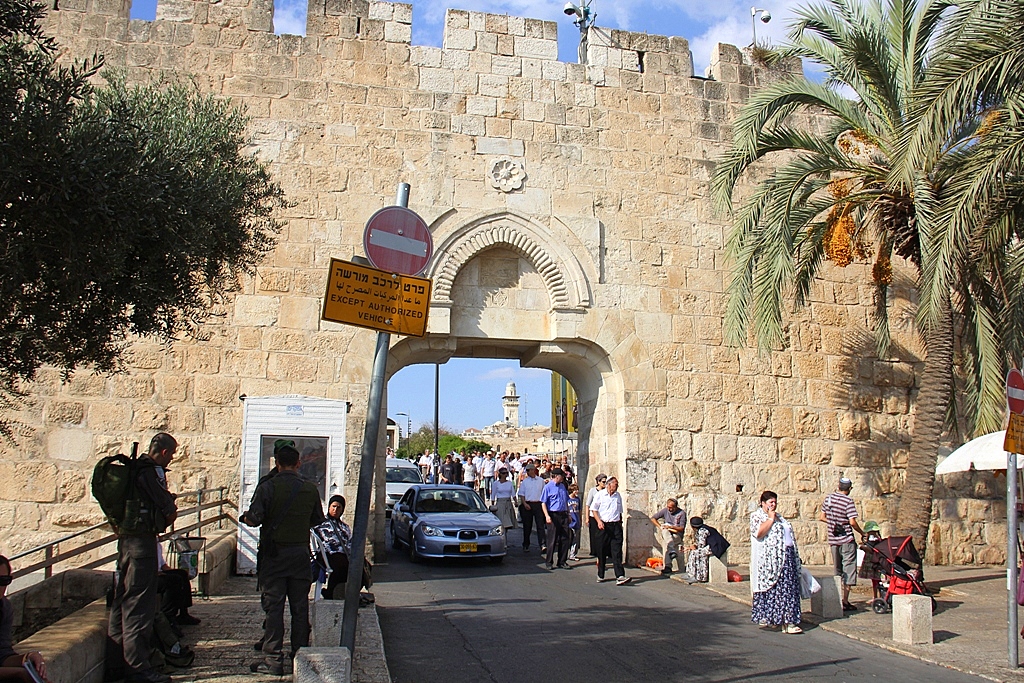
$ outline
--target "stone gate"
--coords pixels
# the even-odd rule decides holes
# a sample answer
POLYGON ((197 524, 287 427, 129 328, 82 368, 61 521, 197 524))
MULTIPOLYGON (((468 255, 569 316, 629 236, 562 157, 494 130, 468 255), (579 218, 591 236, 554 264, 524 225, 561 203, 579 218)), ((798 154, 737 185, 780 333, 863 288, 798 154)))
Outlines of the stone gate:
MULTIPOLYGON (((723 345, 722 312, 729 265, 723 260, 727 220, 711 211, 709 177, 731 134, 730 121, 754 88, 801 72, 798 63, 767 70, 731 46, 717 46, 707 78, 694 73, 686 39, 592 28, 587 66, 558 62, 555 23, 449 9, 442 48, 410 45, 412 6, 361 0, 310 0, 306 37, 273 34, 271 0, 159 0, 156 21, 130 20, 127 0, 61 0, 48 15, 48 27, 74 59, 100 53, 135 82, 166 75, 193 77, 203 88, 247 105, 256 147, 292 200, 278 248, 207 325, 208 340, 163 347, 145 339, 131 346, 126 373, 109 377, 80 372, 65 384, 55 370, 42 370, 20 419, 29 430, 0 462, 0 510, 10 552, 100 519, 85 490, 86 474, 99 454, 120 450, 158 430, 170 430, 183 444, 170 483, 180 489, 224 484, 238 490, 242 397, 295 394, 348 400, 348 456, 360 449, 373 344, 372 333, 318 320, 329 259, 359 255, 365 219, 391 199, 397 182, 412 184, 411 207, 428 220, 437 249, 428 271, 435 284, 427 337, 395 339, 388 376, 409 364, 466 356, 511 358, 560 372, 572 382, 580 397, 582 469, 619 475, 629 508, 628 549, 632 560, 648 555, 654 540, 647 518, 670 494, 723 531, 745 559, 748 510, 765 487, 779 492, 781 511, 794 521, 805 562, 825 561, 824 528, 816 520, 819 501, 843 472, 854 479, 862 518, 890 521, 913 426, 915 382, 923 351, 909 327, 896 327, 891 357, 874 359, 869 333, 872 297, 868 266, 826 267, 805 308, 790 316, 787 346, 766 355, 723 345)), ((1005 518, 994 479, 976 474, 939 487, 930 553, 939 562, 1004 561, 1005 518)), ((895 321, 913 308, 913 284, 905 276, 894 284, 895 321)))

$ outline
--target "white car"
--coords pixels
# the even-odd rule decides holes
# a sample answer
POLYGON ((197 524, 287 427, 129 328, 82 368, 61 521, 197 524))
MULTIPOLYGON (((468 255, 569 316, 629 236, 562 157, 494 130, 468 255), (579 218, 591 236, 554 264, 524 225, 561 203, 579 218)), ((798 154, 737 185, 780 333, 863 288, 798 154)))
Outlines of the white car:
POLYGON ((387 514, 390 516, 394 506, 412 485, 424 483, 419 467, 413 462, 397 458, 386 458, 386 502, 387 514))

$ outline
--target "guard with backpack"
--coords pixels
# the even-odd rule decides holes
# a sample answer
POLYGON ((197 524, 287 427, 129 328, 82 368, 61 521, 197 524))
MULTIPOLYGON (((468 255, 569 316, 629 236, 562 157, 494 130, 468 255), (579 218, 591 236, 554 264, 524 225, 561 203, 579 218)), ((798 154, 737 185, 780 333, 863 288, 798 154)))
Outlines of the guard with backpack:
POLYGON ((169 465, 177 450, 177 441, 168 433, 160 433, 152 438, 147 454, 136 456, 137 443, 131 458, 121 455, 103 458, 94 470, 92 489, 118 538, 117 582, 113 594, 108 627, 109 642, 107 668, 113 676, 122 665, 128 683, 170 683, 171 678, 154 669, 151 662, 154 624, 159 602, 157 587, 158 565, 157 548, 158 534, 166 529, 177 517, 175 498, 167 489, 164 469, 169 465))
POLYGON ((287 598, 291 614, 291 641, 292 653, 309 644, 309 612, 308 597, 311 585, 309 541, 311 529, 325 520, 319 488, 298 475, 299 453, 293 446, 285 445, 275 451, 277 476, 262 479, 255 491, 249 507, 239 519, 248 526, 262 526, 257 554, 257 575, 261 593, 261 601, 266 617, 262 649, 265 657, 251 664, 252 672, 281 676, 284 672, 283 642, 284 638, 284 605, 287 598))

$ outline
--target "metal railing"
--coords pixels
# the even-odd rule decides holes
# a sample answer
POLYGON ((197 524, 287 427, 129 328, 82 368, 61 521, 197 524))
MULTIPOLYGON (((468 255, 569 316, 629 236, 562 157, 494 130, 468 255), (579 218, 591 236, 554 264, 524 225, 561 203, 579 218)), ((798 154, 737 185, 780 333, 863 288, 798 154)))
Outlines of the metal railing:
MULTIPOLYGON (((217 487, 197 490, 178 494, 177 500, 195 498, 195 505, 179 509, 178 517, 169 530, 159 536, 161 542, 176 534, 185 534, 196 530, 201 537, 203 528, 215 524, 222 530, 225 519, 235 523, 235 518, 224 509, 236 509, 236 505, 225 497, 225 487, 217 487), (184 517, 195 514, 195 522, 180 528, 175 527, 184 517), (213 518, 203 518, 203 511, 216 509, 217 513, 213 518), (216 492, 216 499, 204 501, 204 494, 216 492)), ((42 545, 24 551, 9 557, 12 562, 41 553, 43 558, 15 571, 12 575, 17 578, 42 570, 46 579, 53 575, 53 568, 56 564, 68 561, 94 550, 115 542, 118 536, 113 533, 88 541, 69 550, 62 551, 57 547, 96 531, 110 528, 108 522, 102 522, 42 545)), ((67 568, 90 569, 104 565, 116 559, 118 554, 116 552, 67 568)))

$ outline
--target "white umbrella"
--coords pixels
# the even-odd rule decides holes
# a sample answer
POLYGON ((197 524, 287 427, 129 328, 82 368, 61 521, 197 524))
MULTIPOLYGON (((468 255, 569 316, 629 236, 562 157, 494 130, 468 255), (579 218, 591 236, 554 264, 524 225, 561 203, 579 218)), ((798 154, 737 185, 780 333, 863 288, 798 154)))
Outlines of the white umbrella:
MULTIPOLYGON (((1005 430, 985 435, 974 439, 959 447, 940 463, 936 469, 936 474, 944 474, 974 470, 1005 470, 1007 466, 1007 455, 1003 448, 1005 430)), ((1024 458, 1018 458, 1018 469, 1024 467, 1024 458)))

